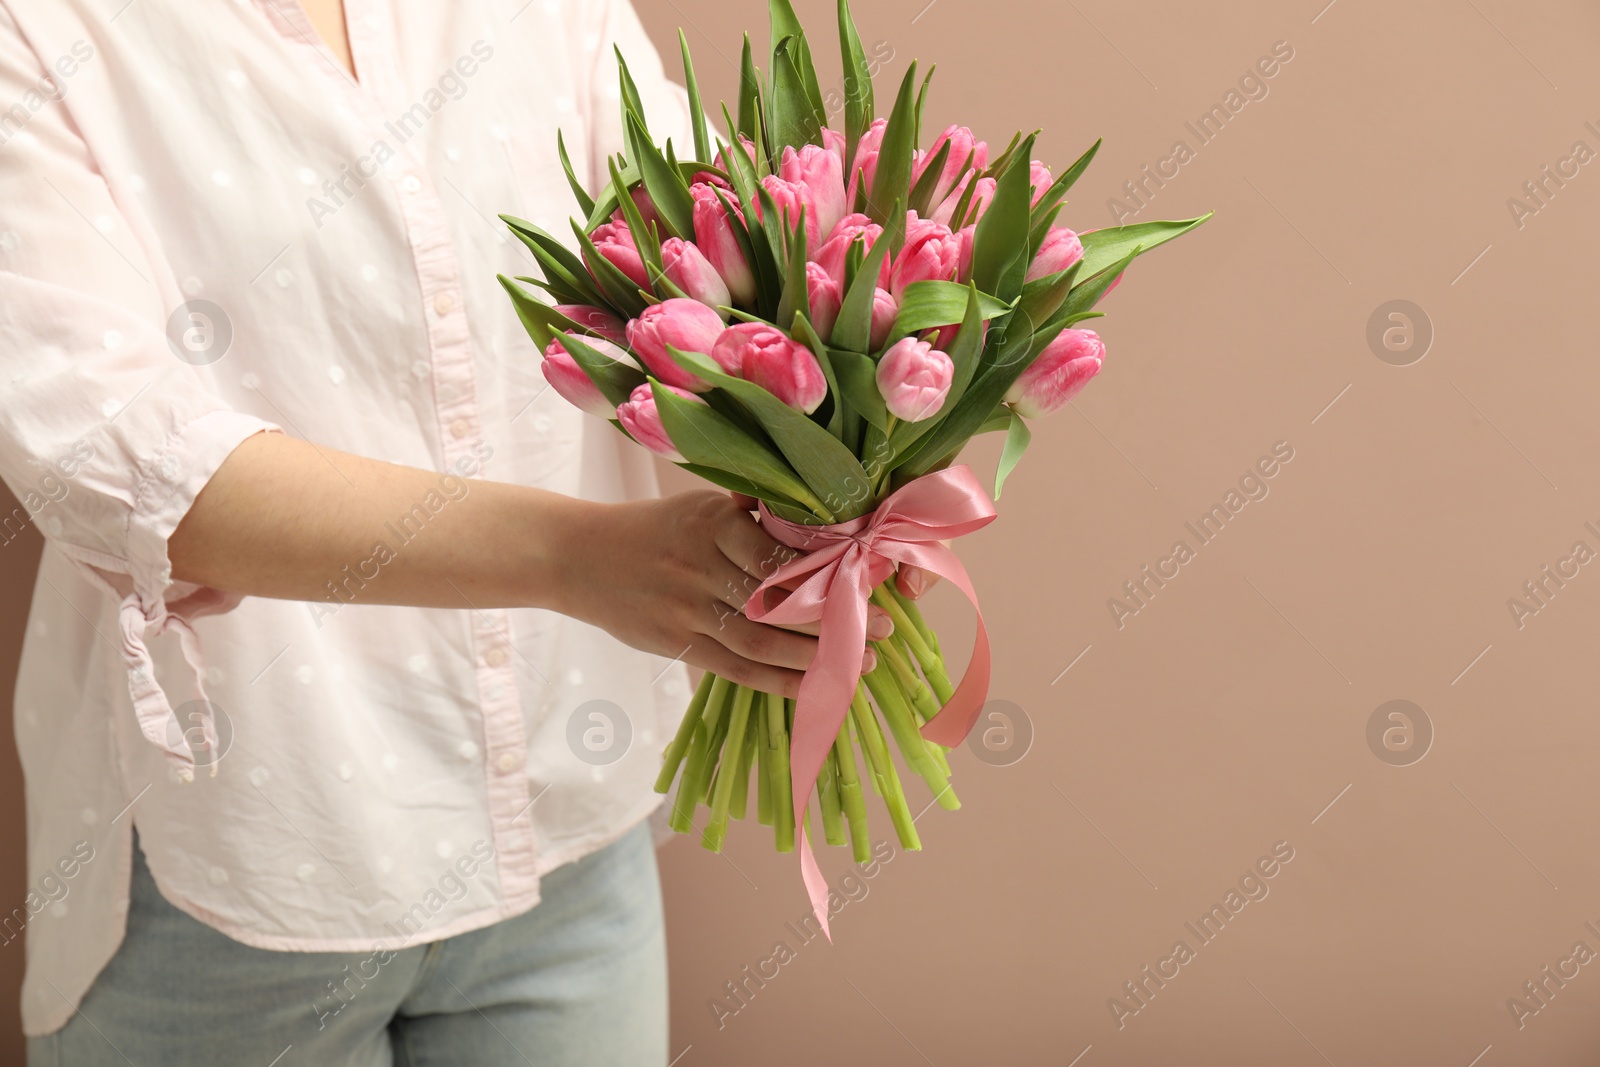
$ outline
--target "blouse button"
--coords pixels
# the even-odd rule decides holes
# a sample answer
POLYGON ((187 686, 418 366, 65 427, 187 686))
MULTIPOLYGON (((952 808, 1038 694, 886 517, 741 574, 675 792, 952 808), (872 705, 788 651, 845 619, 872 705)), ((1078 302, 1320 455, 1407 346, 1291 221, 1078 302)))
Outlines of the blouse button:
POLYGON ((465 418, 457 420, 451 424, 450 429, 451 435, 458 439, 464 438, 470 431, 470 424, 465 418))
POLYGON ((421 187, 421 182, 415 175, 407 175, 403 180, 401 184, 402 188, 406 193, 414 195, 420 191, 421 187))
POLYGON ((519 764, 519 761, 515 753, 507 752, 500 755, 496 761, 496 766, 499 771, 503 773, 510 773, 516 770, 519 764))
POLYGON ((499 667, 504 665, 508 659, 508 653, 504 647, 494 647, 487 652, 485 659, 488 665, 492 667, 499 667))
POLYGON ((454 300, 452 296, 449 292, 439 292, 434 299, 433 306, 436 314, 442 317, 450 313, 454 306, 454 300))

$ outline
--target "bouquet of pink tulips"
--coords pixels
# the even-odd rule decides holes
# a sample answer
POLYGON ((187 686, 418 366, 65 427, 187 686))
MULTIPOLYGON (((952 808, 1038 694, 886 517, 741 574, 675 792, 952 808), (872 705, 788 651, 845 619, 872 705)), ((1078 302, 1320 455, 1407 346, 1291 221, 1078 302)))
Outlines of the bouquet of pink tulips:
POLYGON ((1081 233, 1056 224, 1067 192, 1093 158, 1099 142, 1058 176, 1031 158, 1035 137, 1018 135, 998 154, 964 127, 951 127, 919 150, 926 82, 908 69, 887 120, 876 116, 866 58, 844 0, 837 21, 848 91, 842 132, 829 128, 807 38, 787 0, 771 0, 771 65, 759 71, 746 36, 737 117, 721 109, 730 141, 713 140, 681 33, 695 143, 657 145, 625 63, 619 69, 627 153, 610 161, 608 185, 594 198, 579 184, 557 143, 584 218, 571 224, 577 248, 523 220, 504 218, 537 259, 543 278, 501 279, 540 349, 548 382, 566 399, 710 482, 759 500, 763 527, 797 554, 766 577, 744 611, 777 624, 820 621, 819 653, 794 701, 705 676, 665 754, 658 791, 678 782, 671 825, 687 833, 705 804, 704 847, 721 849, 730 819, 744 818, 754 770, 757 821, 772 826, 778 850, 795 849, 798 821, 806 884, 825 928, 826 891, 807 842, 813 788, 825 840, 870 858, 865 788, 881 795, 902 846, 920 847, 889 740, 942 808, 957 808, 948 755, 976 720, 988 685, 988 645, 979 616, 978 643, 960 685, 952 684, 937 637, 892 577, 906 563, 943 575, 977 600, 946 541, 991 521, 994 505, 967 468, 952 463, 974 434, 1006 432, 994 496, 1030 441, 1026 420, 1062 408, 1101 368, 1106 349, 1095 331, 1078 328, 1137 255, 1205 221, 1151 222, 1081 233), (861 674, 868 601, 893 619, 893 636, 872 643, 878 666, 861 674))

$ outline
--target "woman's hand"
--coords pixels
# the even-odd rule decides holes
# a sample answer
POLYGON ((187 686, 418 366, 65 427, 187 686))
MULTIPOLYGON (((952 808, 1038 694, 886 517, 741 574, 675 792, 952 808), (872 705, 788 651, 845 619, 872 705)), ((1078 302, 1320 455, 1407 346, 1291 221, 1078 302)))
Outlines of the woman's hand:
MULTIPOLYGON (((740 610, 759 584, 796 553, 764 532, 740 502, 716 491, 693 491, 665 498, 608 505, 589 505, 574 523, 571 540, 562 555, 572 562, 560 595, 551 608, 600 627, 630 646, 655 654, 677 658, 752 688, 796 698, 802 675, 817 653, 816 625, 790 628, 751 621, 740 610)), ((893 630, 886 615, 874 607, 869 615, 868 637, 881 640, 893 630)), ((875 667, 875 655, 868 649, 863 669, 875 667)))

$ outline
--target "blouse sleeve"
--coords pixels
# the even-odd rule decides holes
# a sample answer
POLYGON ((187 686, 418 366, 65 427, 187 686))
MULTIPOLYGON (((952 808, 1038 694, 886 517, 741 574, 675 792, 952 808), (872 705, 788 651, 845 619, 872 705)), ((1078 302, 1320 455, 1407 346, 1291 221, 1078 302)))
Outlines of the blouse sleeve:
POLYGON ((171 729, 172 706, 156 681, 145 638, 175 628, 190 664, 198 669, 198 652, 187 619, 233 607, 238 597, 172 580, 167 541, 213 473, 242 440, 276 426, 232 410, 205 387, 193 346, 216 324, 164 305, 160 280, 167 268, 137 238, 68 112, 70 82, 59 66, 85 58, 68 56, 43 64, 0 4, 0 100, 18 103, 0 114, 0 477, 23 504, 20 512, 0 518, 0 526, 31 523, 92 582, 119 600, 120 643, 142 732, 187 774, 193 762, 180 730, 171 729))

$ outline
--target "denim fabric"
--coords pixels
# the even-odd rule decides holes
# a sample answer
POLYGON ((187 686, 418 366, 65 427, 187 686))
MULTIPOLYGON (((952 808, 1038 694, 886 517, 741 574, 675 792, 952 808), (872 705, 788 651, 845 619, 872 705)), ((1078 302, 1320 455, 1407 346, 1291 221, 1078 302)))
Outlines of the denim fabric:
POLYGON ((300 953, 267 951, 243 945, 178 910, 162 897, 136 847, 126 938, 66 1027, 54 1034, 29 1040, 29 1067, 249 1067, 442 1067, 469 1063, 477 1067, 645 1067, 667 1063, 666 959, 659 880, 649 826, 642 823, 613 844, 544 876, 541 904, 518 917, 424 946, 385 953, 300 953))

